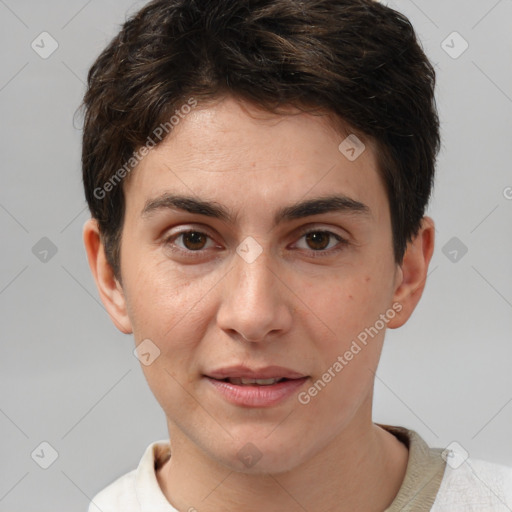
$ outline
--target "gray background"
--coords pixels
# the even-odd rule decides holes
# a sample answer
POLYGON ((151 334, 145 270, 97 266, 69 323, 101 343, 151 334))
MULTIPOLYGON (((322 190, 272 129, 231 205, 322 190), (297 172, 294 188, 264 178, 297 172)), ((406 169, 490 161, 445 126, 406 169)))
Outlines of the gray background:
MULTIPOLYGON (((0 271, 1 351, 0 363, 0 511, 84 511, 95 493, 119 476, 135 467, 148 443, 167 436, 165 418, 144 379, 137 359, 132 355, 133 339, 116 332, 98 298, 81 241, 82 225, 88 217, 80 177, 80 119, 73 121, 73 115, 83 95, 86 70, 129 13, 145 3, 125 0, 0 0, 0 131, 2 182, 0 193, 0 225, 2 240, 0 271), (60 46, 48 59, 41 58, 30 46, 43 30, 49 32, 60 46), (39 446, 46 440, 59 455, 47 470, 39 466, 51 462, 51 449, 39 446)), ((398 0, 386 3, 405 13, 413 22, 438 73, 438 102, 443 128, 443 147, 439 160, 436 188, 429 212, 437 222, 437 244, 423 300, 408 324, 398 331, 389 331, 376 383, 375 421, 414 428, 433 446, 445 447, 455 440, 474 457, 512 465, 511 427, 512 423, 512 340, 512 221, 512 98, 512 0, 478 0, 398 0), (469 49, 454 59, 464 45, 457 32, 469 43, 469 49)))

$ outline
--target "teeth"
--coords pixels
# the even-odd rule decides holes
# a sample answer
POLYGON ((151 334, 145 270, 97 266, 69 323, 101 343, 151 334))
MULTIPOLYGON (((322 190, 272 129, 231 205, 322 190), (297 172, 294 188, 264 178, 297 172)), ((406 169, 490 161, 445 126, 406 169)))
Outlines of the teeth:
POLYGON ((282 380, 278 378, 260 379, 237 378, 229 378, 228 381, 235 385, 251 385, 255 384, 258 385, 272 385, 282 380))

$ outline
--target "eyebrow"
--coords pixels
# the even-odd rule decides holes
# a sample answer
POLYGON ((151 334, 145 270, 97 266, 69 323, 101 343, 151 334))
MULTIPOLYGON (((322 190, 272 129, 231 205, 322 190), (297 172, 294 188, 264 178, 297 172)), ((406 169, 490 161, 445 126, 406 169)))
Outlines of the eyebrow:
MULTIPOLYGON (((284 221, 289 221, 331 212, 355 214, 367 217, 371 217, 370 207, 345 195, 330 195, 298 202, 280 209, 276 213, 274 217, 274 226, 284 221)), ((148 218, 157 211, 168 210, 181 210, 193 214, 203 215, 234 224, 237 216, 221 205, 216 202, 198 199, 192 196, 180 195, 167 193, 156 198, 147 201, 141 213, 142 218, 148 218)))

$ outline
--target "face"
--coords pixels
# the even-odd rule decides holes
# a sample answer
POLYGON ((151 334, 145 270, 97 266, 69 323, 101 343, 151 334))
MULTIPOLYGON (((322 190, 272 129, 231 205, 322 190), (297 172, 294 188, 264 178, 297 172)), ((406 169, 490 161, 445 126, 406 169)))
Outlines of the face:
POLYGON ((239 471, 277 472, 292 469, 327 447, 331 441, 371 417, 371 394, 385 329, 401 308, 393 305, 402 275, 394 260, 389 205, 371 144, 352 162, 337 148, 347 135, 340 134, 326 118, 306 114, 271 116, 228 98, 210 106, 193 110, 176 126, 170 136, 144 158, 125 185, 126 210, 121 249, 122 300, 126 306, 125 331, 133 330, 135 341, 160 352, 156 360, 142 367, 151 389, 167 416, 172 439, 182 438, 213 460, 239 471), (236 377, 289 377, 278 384, 242 384, 236 377), (242 461, 245 452, 264 455, 254 467, 242 461), (220 381, 232 376, 230 383, 220 381))

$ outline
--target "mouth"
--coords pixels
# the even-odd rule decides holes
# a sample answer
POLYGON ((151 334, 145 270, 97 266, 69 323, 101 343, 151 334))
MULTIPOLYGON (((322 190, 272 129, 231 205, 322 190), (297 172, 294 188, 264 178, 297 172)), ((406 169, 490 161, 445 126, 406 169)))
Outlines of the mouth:
POLYGON ((278 381, 299 379, 307 376, 292 369, 279 366, 268 366, 263 368, 257 369, 241 365, 237 365, 218 369, 210 371, 203 376, 217 380, 230 382, 237 385, 248 385, 252 384, 263 385, 271 385, 278 381))
POLYGON ((296 379, 278 378, 255 379, 247 378, 230 377, 222 379, 214 379, 222 382, 226 382, 234 385, 241 386, 270 386, 282 382, 296 379))
POLYGON ((210 383, 215 391, 232 404, 245 407, 270 407, 280 403, 296 394, 310 377, 282 367, 269 367, 258 370, 252 370, 245 367, 232 367, 214 371, 204 375, 205 380, 210 383))

